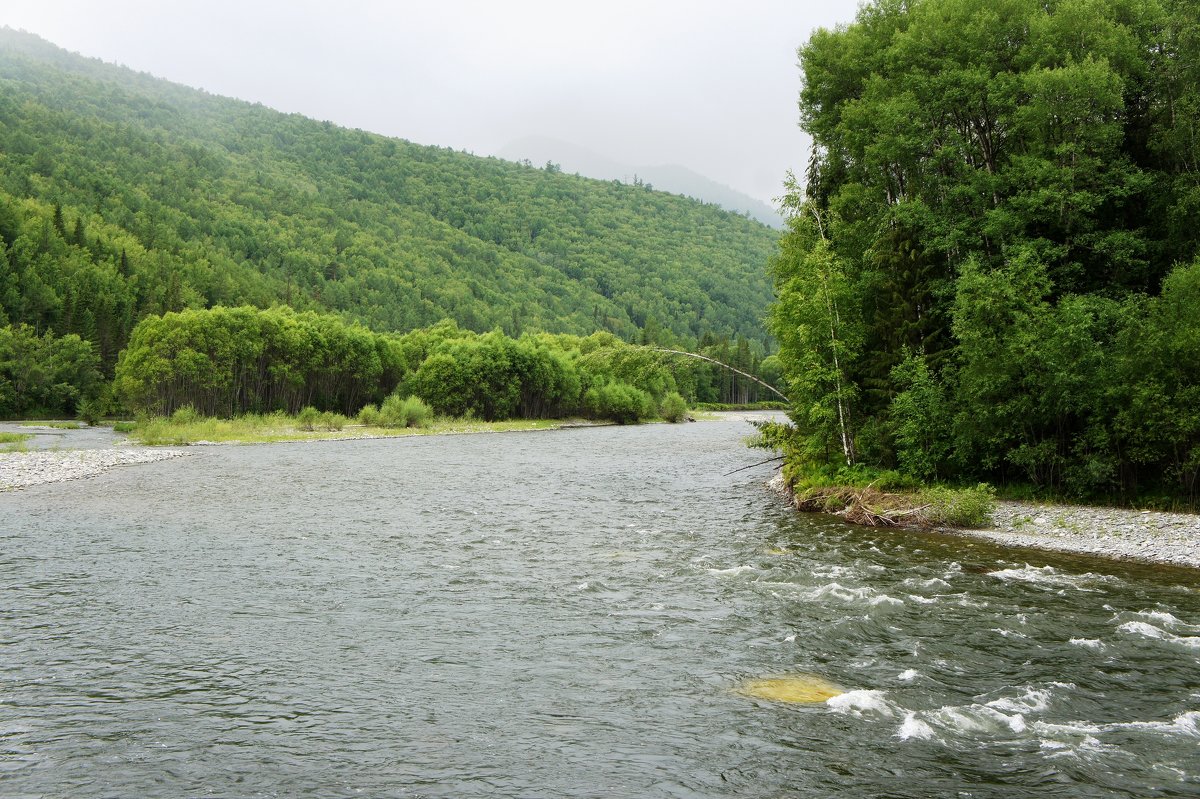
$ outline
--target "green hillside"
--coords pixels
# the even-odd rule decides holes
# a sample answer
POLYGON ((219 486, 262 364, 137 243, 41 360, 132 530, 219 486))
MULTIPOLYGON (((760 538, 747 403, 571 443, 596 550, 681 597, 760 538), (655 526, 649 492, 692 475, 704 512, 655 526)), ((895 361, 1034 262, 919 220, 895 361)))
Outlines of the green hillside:
POLYGON ((298 310, 332 311, 377 330, 407 330, 450 318, 469 330, 539 331, 581 334, 608 330, 622 337, 698 343, 701 338, 765 340, 762 318, 772 293, 763 267, 776 248, 777 233, 742 216, 661 192, 563 174, 552 165, 536 168, 393 139, 219 97, 65 52, 32 35, 1 29, 0 34, 0 241, 7 257, 0 267, 0 326, 22 324, 60 336, 73 333, 93 342, 108 374, 136 321, 150 314, 220 305, 290 305, 298 310))

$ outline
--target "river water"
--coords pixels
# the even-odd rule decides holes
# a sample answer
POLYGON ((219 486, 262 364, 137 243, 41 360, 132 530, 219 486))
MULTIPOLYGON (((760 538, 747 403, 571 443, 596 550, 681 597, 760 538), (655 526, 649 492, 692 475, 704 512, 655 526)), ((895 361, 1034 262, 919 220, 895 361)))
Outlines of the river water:
POLYGON ((793 512, 763 488, 770 466, 725 475, 764 456, 741 446, 744 421, 524 433, 195 449, 189 457, 0 496, 0 795, 7 797, 1015 797, 1200 796, 1200 599, 1195 572, 1060 557, 932 536, 871 531, 793 512), (848 691, 822 704, 792 705, 750 698, 737 690, 749 678, 816 674, 848 691))

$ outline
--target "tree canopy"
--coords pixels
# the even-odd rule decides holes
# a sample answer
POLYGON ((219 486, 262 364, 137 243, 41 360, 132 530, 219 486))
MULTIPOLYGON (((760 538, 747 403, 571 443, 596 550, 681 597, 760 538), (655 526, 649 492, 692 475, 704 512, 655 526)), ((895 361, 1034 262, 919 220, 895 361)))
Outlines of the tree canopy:
POLYGON ((1200 475, 1200 293, 1200 22, 1191 3, 1178 0, 877 0, 862 6, 853 24, 816 32, 799 51, 802 72, 801 121, 815 142, 807 173, 790 187, 790 225, 772 269, 779 297, 771 318, 796 405, 792 414, 801 435, 798 458, 899 468, 921 477, 1025 482, 1083 496, 1163 492, 1195 501, 1200 475))
POLYGON ((725 340, 747 339, 761 352, 767 336, 762 320, 772 292, 761 266, 775 248, 779 233, 735 213, 663 192, 383 137, 204 93, 67 53, 29 34, 2 29, 0 38, 0 325, 22 324, 92 342, 108 374, 137 321, 150 315, 219 306, 290 306, 299 311, 332 312, 377 331, 411 330, 449 318, 471 331, 590 333, 605 330, 628 340, 651 338, 695 346, 706 334, 725 340))

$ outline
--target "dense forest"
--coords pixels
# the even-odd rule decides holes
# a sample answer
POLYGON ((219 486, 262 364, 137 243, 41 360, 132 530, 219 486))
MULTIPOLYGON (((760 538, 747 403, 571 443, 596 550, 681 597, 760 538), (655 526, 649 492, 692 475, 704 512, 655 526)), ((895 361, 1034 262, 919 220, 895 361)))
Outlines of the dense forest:
POLYGON ((563 174, 555 164, 535 167, 387 138, 212 95, 68 53, 32 35, 3 28, 0 32, 0 249, 0 414, 68 408, 93 386, 92 369, 108 380, 138 321, 153 315, 222 306, 285 307, 337 315, 377 332, 408 331, 450 319, 465 330, 508 334, 610 332, 623 340, 768 354, 763 317, 773 294, 763 265, 777 247, 778 234, 757 222, 712 206, 650 189, 563 174), (88 379, 42 374, 49 386, 36 398, 17 390, 12 370, 22 368, 14 340, 70 350, 78 339, 91 344, 96 364, 77 364, 88 379))
POLYGON ((141 414, 163 416, 185 408, 209 416, 231 417, 249 413, 296 413, 305 408, 352 415, 393 395, 418 397, 437 414, 491 421, 582 416, 626 422, 657 416, 664 402, 716 401, 724 394, 748 392, 753 383, 707 363, 624 342, 608 331, 582 337, 569 334, 527 333, 516 339, 497 331, 482 334, 462 329, 451 321, 401 334, 375 332, 332 316, 280 307, 264 310, 246 306, 173 312, 141 320, 117 363, 113 389, 123 406, 141 414))
POLYGON ((1200 20, 1191 0, 877 0, 863 6, 852 25, 816 32, 800 50, 802 126, 816 142, 806 176, 790 188, 790 225, 772 269, 779 297, 771 318, 794 403, 793 468, 836 464, 899 469, 918 478, 1029 484, 1058 493, 1128 499, 1155 493, 1195 502, 1200 482, 1200 20))

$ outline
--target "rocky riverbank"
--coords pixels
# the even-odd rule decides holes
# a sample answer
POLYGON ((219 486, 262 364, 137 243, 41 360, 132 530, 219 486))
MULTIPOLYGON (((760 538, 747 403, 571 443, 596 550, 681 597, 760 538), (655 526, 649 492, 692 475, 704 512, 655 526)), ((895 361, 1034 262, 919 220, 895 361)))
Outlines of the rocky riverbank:
MULTIPOLYGON (((989 527, 980 529, 938 528, 934 532, 984 539, 1005 545, 1196 568, 1200 568, 1200 515, 1195 514, 1115 508, 999 501, 989 527)), ((794 498, 779 475, 770 482, 771 488, 794 503, 794 498)))
POLYGON ((1193 514, 1100 507, 1037 504, 1025 502, 1002 501, 997 503, 991 528, 976 530, 948 530, 944 532, 981 538, 1009 545, 1200 568, 1200 516, 1193 514))
POLYGON ((50 450, 0 453, 0 491, 20 489, 38 485, 92 477, 119 466, 156 462, 184 455, 185 451, 177 449, 150 449, 119 447, 120 448, 77 450, 50 450))

